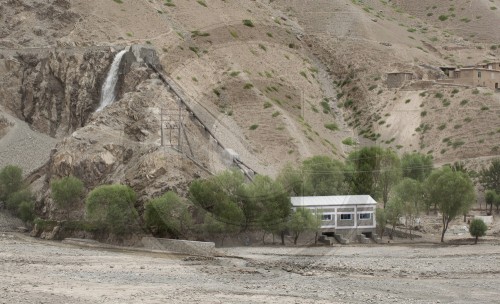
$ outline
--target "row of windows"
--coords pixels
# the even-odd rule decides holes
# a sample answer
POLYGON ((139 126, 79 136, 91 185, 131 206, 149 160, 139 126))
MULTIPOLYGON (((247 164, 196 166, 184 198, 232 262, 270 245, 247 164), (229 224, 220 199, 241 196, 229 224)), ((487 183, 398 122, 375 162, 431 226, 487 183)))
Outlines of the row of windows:
MULTIPOLYGON (((358 216, 359 220, 364 220, 373 218, 372 217, 372 213, 359 213, 358 216)), ((340 220, 352 220, 353 218, 353 214, 341 214, 340 216, 340 220)), ((332 219, 332 214, 323 214, 322 216, 322 220, 325 221, 331 221, 332 219)))

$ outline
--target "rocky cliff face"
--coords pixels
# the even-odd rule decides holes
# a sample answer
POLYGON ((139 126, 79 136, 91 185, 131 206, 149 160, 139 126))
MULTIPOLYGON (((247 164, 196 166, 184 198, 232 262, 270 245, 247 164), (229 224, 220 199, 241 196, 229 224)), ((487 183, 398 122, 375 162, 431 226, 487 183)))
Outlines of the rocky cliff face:
MULTIPOLYGON (((54 179, 72 175, 81 179, 89 190, 103 184, 112 183, 120 183, 129 185, 136 191, 141 202, 170 190, 174 190, 181 194, 186 193, 188 185, 194 178, 207 175, 206 170, 175 150, 160 146, 160 113, 162 108, 177 107, 177 102, 159 79, 157 74, 149 68, 147 64, 157 64, 158 60, 153 50, 134 47, 124 55, 120 68, 116 101, 99 112, 94 112, 99 100, 99 90, 107 69, 97 69, 96 73, 103 76, 92 75, 92 63, 99 64, 111 61, 111 56, 96 52, 96 57, 81 61, 77 58, 69 60, 62 59, 66 64, 47 62, 45 66, 39 62, 29 67, 30 75, 26 92, 20 96, 31 108, 16 109, 20 114, 30 118, 34 127, 63 138, 52 151, 47 165, 32 178, 32 184, 38 195, 37 209, 43 217, 54 219, 82 218, 84 214, 84 202, 72 210, 61 210, 54 205, 50 197, 50 183, 54 179), (76 71, 80 71, 80 82, 76 83, 76 71), (52 73, 63 70, 62 74, 52 73)), ((185 126, 192 135, 208 145, 208 139, 204 137, 202 129, 193 121, 185 119, 185 126)))
POLYGON ((0 96, 3 100, 5 107, 15 113, 17 117, 29 123, 34 129, 54 137, 62 137, 69 134, 78 128, 84 126, 89 116, 93 112, 99 101, 102 82, 114 54, 108 49, 91 49, 79 51, 60 49, 16 52, 0 60, 0 65, 4 65, 4 79, 9 83, 0 89, 0 96))

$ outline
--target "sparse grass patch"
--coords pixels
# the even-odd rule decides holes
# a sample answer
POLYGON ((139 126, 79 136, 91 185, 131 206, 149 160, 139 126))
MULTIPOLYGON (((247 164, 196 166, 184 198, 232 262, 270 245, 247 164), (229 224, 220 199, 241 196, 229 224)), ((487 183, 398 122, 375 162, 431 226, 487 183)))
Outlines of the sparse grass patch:
POLYGON ((274 118, 280 115, 281 113, 279 111, 275 111, 274 113, 273 111, 272 117, 274 118))
POLYGON ((337 124, 335 123, 326 123, 328 124, 324 124, 324 127, 332 131, 338 131, 339 129, 337 124))
POLYGON ((271 103, 266 101, 263 106, 265 110, 266 109, 272 107, 272 104, 271 103))
POLYGON ((328 102, 324 100, 320 102, 321 105, 323 109, 323 113, 328 114, 329 114, 331 110, 328 102))
POLYGON ((196 2, 202 6, 207 7, 207 5, 205 1, 203 0, 197 0, 198 1, 196 2))
POLYGON ((246 83, 243 88, 245 89, 249 89, 253 88, 253 84, 249 83, 246 83))
POLYGON ((198 30, 194 30, 196 31, 191 31, 191 37, 205 37, 210 36, 210 33, 205 32, 201 32, 198 30))
POLYGON ((232 37, 236 39, 239 37, 236 31, 232 30, 229 31, 232 37))
POLYGON ((352 146, 356 144, 356 143, 351 137, 347 137, 349 138, 345 138, 343 141, 342 139, 342 142, 344 145, 352 146))
POLYGON ((444 123, 438 126, 438 130, 442 130, 441 131, 445 129, 446 127, 446 123, 444 123))
POLYGON ((461 140, 457 140, 452 143, 452 147, 455 149, 465 144, 465 142, 461 140))
POLYGON ((194 46, 190 46, 189 49, 197 55, 199 55, 199 48, 194 46))
POLYGON ((167 6, 171 7, 175 7, 175 4, 171 1, 173 0, 165 0, 164 5, 167 6))

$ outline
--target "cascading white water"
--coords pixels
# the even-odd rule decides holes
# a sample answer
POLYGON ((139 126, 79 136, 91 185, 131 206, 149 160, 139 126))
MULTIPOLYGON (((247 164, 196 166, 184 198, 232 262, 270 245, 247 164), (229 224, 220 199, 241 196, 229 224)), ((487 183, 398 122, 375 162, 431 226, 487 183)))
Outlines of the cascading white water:
POLYGON ((125 49, 117 53, 113 61, 105 81, 102 87, 102 90, 100 104, 96 111, 97 113, 103 109, 107 106, 113 103, 115 99, 115 89, 118 79, 118 72, 120 63, 123 56, 129 49, 125 49))

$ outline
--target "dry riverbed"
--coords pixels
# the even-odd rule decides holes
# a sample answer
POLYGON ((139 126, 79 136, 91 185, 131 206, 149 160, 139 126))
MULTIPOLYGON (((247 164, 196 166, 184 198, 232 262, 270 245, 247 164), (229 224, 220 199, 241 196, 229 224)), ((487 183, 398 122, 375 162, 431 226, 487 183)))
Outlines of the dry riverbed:
POLYGON ((0 303, 280 303, 496 303, 500 297, 498 290, 500 283, 500 245, 495 243, 456 246, 418 245, 389 245, 313 247, 239 247, 222 249, 228 257, 200 258, 165 254, 82 248, 57 242, 48 242, 30 238, 25 235, 7 232, 0 234, 0 303))

